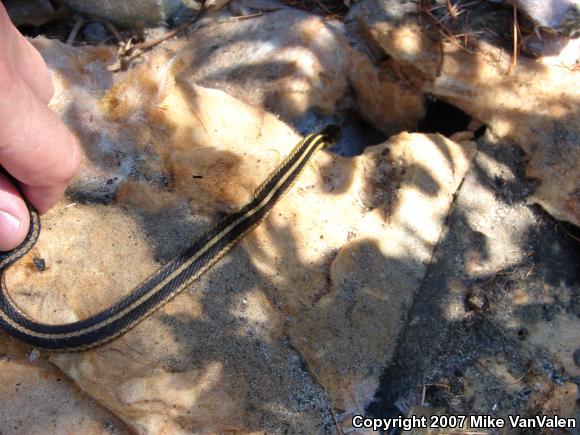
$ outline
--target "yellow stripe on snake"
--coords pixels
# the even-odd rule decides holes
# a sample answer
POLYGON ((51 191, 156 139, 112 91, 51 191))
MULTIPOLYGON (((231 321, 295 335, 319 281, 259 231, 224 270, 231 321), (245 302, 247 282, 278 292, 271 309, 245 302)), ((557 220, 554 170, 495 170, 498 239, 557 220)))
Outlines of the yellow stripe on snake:
POLYGON ((27 239, 15 250, 0 254, 0 326, 17 339, 39 348, 60 351, 76 351, 88 349, 110 341, 128 331, 163 306, 210 268, 265 218, 285 192, 291 187, 316 151, 332 143, 338 134, 336 127, 331 126, 319 133, 306 136, 277 167, 257 190, 252 200, 239 211, 227 217, 197 240, 186 250, 162 267, 123 298, 110 307, 84 320, 66 324, 55 325, 36 322, 19 309, 10 297, 6 288, 4 274, 7 268, 28 252, 35 244, 40 232, 40 220, 36 212, 30 207, 31 224, 27 239))

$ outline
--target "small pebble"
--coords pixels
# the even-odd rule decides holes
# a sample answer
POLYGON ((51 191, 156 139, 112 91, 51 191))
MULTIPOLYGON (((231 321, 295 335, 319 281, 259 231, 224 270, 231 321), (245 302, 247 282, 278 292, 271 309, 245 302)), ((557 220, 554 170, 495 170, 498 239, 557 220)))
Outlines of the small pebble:
POLYGON ((33 259, 33 263, 38 272, 42 272, 46 270, 46 261, 43 259, 38 257, 34 257, 33 259))
POLYGON ((91 22, 84 27, 83 32, 83 36, 86 41, 90 43, 101 43, 105 41, 109 37, 109 33, 106 27, 103 23, 99 22, 91 22))
POLYGON ((473 286, 470 290, 467 296, 467 306, 470 311, 483 311, 488 308, 488 304, 487 297, 485 293, 481 288, 477 286, 473 286))
POLYGON ((29 362, 33 362, 37 360, 40 355, 40 353, 37 349, 33 349, 28 356, 28 360, 29 362))

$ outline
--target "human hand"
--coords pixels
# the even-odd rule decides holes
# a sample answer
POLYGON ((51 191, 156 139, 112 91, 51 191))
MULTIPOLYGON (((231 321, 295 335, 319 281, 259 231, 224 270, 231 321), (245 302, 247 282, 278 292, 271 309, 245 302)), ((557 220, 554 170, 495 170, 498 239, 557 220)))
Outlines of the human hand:
POLYGON ((41 213, 45 212, 61 197, 69 182, 76 172, 80 162, 80 150, 77 140, 57 116, 46 107, 52 97, 54 90, 47 68, 41 56, 11 23, 6 11, 0 2, 0 165, 18 182, 18 189, 0 170, 0 251, 10 250, 18 246, 26 236, 29 226, 29 214, 21 193, 41 213))

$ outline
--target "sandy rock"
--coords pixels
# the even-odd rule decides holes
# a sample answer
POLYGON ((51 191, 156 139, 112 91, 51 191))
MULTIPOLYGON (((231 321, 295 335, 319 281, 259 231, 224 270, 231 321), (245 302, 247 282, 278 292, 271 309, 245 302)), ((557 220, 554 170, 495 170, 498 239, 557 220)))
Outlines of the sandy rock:
POLYGON ((370 415, 381 416, 385 409, 397 408, 407 416, 411 405, 426 403, 430 406, 444 405, 446 415, 492 415, 506 418, 510 415, 538 415, 552 395, 552 390, 576 375, 574 357, 578 343, 577 299, 578 291, 577 242, 548 216, 523 201, 532 184, 524 177, 525 159, 520 147, 495 141, 488 130, 478 141, 478 151, 457 195, 447 228, 437 247, 420 291, 415 298, 390 366, 385 368, 380 387, 369 409, 370 415))
POLYGON ((175 49, 181 51, 175 61, 177 70, 182 70, 181 76, 204 86, 221 89, 245 102, 276 114, 299 129, 315 124, 320 117, 333 115, 339 111, 355 110, 365 119, 389 135, 406 130, 413 130, 424 114, 422 94, 398 77, 391 76, 386 68, 377 68, 367 57, 352 49, 342 22, 306 13, 274 1, 264 0, 235 0, 220 14, 211 14, 190 32, 188 44, 174 43, 175 49))
POLYGON ((209 15, 189 36, 190 42, 176 59, 177 68, 181 69, 183 78, 204 86, 221 89, 248 103, 279 115, 287 121, 296 121, 305 115, 308 110, 317 109, 327 114, 333 113, 344 100, 347 90, 348 45, 342 27, 337 21, 329 20, 274 2, 238 1, 229 6, 230 12, 209 15))
POLYGON ((580 367, 575 364, 574 357, 575 350, 580 347, 580 338, 578 332, 580 329, 580 320, 575 317, 567 316, 563 314, 557 317, 554 321, 548 322, 538 322, 534 325, 530 333, 530 341, 535 345, 549 352, 553 359, 563 366, 568 376, 580 376, 580 367))
POLYGON ((45 355, 29 350, 0 330, 0 433, 5 434, 51 434, 74 433, 107 434, 126 434, 130 433, 124 424, 85 394, 58 369, 48 361, 45 355))
POLYGON ((416 130, 418 124, 425 114, 424 98, 422 93, 414 88, 399 75, 392 72, 391 67, 395 62, 391 61, 383 62, 379 67, 375 66, 367 56, 355 50, 351 50, 349 58, 349 79, 354 91, 358 111, 363 118, 387 135, 391 135, 403 131, 411 131, 416 130))
MULTIPOLYGON (((457 144, 438 135, 402 134, 352 160, 320 151, 298 182, 263 224, 189 289, 129 333, 110 344, 85 353, 53 355, 50 359, 83 389, 139 433, 251 431, 330 432, 336 429, 332 408, 350 415, 361 411, 372 398, 384 363, 391 357, 403 320, 441 233, 453 197, 474 152, 474 143, 457 144)), ((34 42, 48 62, 57 87, 53 107, 80 136, 86 153, 81 173, 69 196, 86 204, 63 204, 44 218, 46 228, 33 252, 7 274, 7 282, 17 303, 31 316, 51 322, 75 321, 108 306, 186 246, 220 217, 244 205, 279 160, 295 145, 299 136, 273 116, 218 91, 197 87, 172 70, 174 56, 161 49, 139 68, 114 76, 104 69, 108 53, 91 48, 78 49, 39 39, 34 42), (48 268, 41 273, 30 267, 31 255, 45 259, 48 268)))
MULTIPOLYGON (((402 131, 414 131, 425 114, 424 97, 422 92, 414 87, 407 74, 403 74, 398 67, 398 63, 411 64, 410 60, 396 57, 385 59, 385 48, 375 42, 375 29, 370 25, 363 28, 357 23, 358 19, 351 17, 347 22, 347 32, 353 41, 353 48, 350 54, 349 80, 353 87, 359 113, 374 126, 389 135, 402 131)), ((384 42, 399 47, 394 53, 406 53, 407 57, 418 51, 422 43, 414 37, 422 34, 403 25, 401 31, 386 31, 387 36, 384 42)), ((412 4, 401 3, 380 12, 374 12, 365 17, 369 19, 375 14, 379 18, 384 13, 397 22, 405 17, 412 4)))
MULTIPOLYGON (((71 197, 89 204, 57 209, 46 216, 43 237, 33 254, 44 258, 49 268, 37 278, 33 295, 17 283, 31 283, 26 261, 7 278, 20 305, 27 306, 35 316, 57 322, 82 318, 110 304, 186 246, 220 216, 244 205, 278 160, 294 146, 299 137, 274 117, 217 91, 202 89, 176 79, 159 67, 169 60, 162 51, 157 62, 114 79, 95 58, 50 41, 36 42, 44 56, 51 58, 57 91, 53 106, 80 135, 87 154, 81 174, 71 190, 71 197), (117 206, 101 208, 90 203, 103 202, 99 186, 110 190, 117 206), (70 63, 88 62, 82 66, 93 73, 68 76, 67 57, 70 63), (62 257, 80 249, 85 254, 75 253, 70 261, 62 257), (54 314, 54 304, 63 307, 67 298, 66 307, 54 314), (107 91, 100 88, 100 83, 110 83, 107 91), (102 252, 97 260, 88 252, 102 252), (76 87, 82 94, 71 98, 76 87)), ((53 360, 82 388, 141 433, 279 429, 286 427, 292 432, 320 432, 332 421, 325 393, 304 370, 301 356, 289 345, 280 327, 280 315, 265 296, 262 280, 242 248, 232 262, 233 256, 216 267, 191 292, 187 292, 118 342, 85 354, 53 356, 53 360)))
POLYGON ((368 0, 353 7, 349 19, 369 41, 395 60, 397 65, 418 88, 450 103, 487 124, 498 138, 513 140, 526 151, 530 158, 526 174, 541 181, 532 199, 557 218, 580 225, 580 173, 577 169, 580 161, 580 124, 578 120, 578 101, 580 97, 577 71, 519 57, 516 69, 511 71, 511 55, 494 43, 472 39, 469 51, 449 41, 441 42, 437 34, 419 22, 414 4, 391 0, 368 0))
POLYGON ((443 222, 453 198, 447 195, 458 187, 460 173, 464 175, 474 148, 472 142, 461 146, 440 136, 402 133, 384 144, 368 148, 363 155, 350 161, 337 161, 328 176, 332 180, 340 180, 340 174, 352 172, 352 183, 347 189, 343 181, 333 188, 352 196, 351 205, 343 198, 326 208, 342 217, 355 214, 350 226, 342 229, 325 216, 323 231, 316 223, 322 221, 315 219, 309 223, 304 210, 304 231, 315 237, 318 231, 328 244, 328 236, 343 235, 330 267, 326 292, 314 295, 314 300, 320 298, 311 310, 301 310, 298 304, 295 309, 295 326, 289 332, 319 380, 327 389, 334 403, 348 413, 360 413, 375 389, 385 360, 390 360, 404 317, 400 315, 407 310, 420 284, 442 230, 443 222), (370 320, 380 318, 381 322, 370 320))
POLYGON ((107 0, 103 1, 87 0, 64 0, 63 3, 73 11, 82 14, 100 18, 122 25, 157 24, 167 19, 171 14, 177 10, 180 4, 180 0, 143 0, 121 1, 107 0))
POLYGON ((568 381, 554 389, 551 396, 545 404, 542 411, 544 415, 556 415, 562 418, 577 418, 578 413, 577 409, 578 387, 575 383, 568 381))
POLYGON ((520 60, 517 72, 511 76, 507 75, 510 59, 507 53, 499 51, 490 45, 481 43, 475 57, 457 48, 447 47, 441 75, 434 81, 425 83, 423 89, 445 99, 475 117, 487 123, 499 138, 512 139, 525 150, 530 157, 527 172, 528 177, 540 179, 540 183, 532 199, 557 218, 580 225, 580 202, 578 196, 580 185, 580 176, 577 170, 580 159, 580 126, 578 122, 578 106, 576 102, 580 96, 580 90, 574 85, 577 81, 577 73, 566 69, 544 66, 525 59, 520 60))

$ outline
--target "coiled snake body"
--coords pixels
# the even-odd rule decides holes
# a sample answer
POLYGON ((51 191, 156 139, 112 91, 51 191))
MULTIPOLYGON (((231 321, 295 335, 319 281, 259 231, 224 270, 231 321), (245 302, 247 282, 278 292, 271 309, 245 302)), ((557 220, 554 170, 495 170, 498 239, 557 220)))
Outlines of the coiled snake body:
POLYGON ((39 348, 60 351, 76 351, 88 349, 110 341, 126 332, 164 305, 211 267, 266 217, 275 204, 296 180, 314 153, 334 141, 338 133, 337 127, 331 126, 319 133, 306 136, 277 167, 257 190, 252 200, 239 211, 227 217, 197 240, 186 250, 162 267, 123 298, 110 307, 86 319, 71 323, 56 325, 40 323, 30 318, 15 305, 6 289, 4 274, 7 268, 24 255, 34 246, 40 232, 40 219, 34 210, 30 208, 31 224, 27 238, 19 247, 12 251, 0 253, 0 326, 17 339, 39 348))

